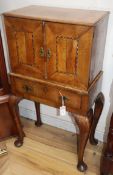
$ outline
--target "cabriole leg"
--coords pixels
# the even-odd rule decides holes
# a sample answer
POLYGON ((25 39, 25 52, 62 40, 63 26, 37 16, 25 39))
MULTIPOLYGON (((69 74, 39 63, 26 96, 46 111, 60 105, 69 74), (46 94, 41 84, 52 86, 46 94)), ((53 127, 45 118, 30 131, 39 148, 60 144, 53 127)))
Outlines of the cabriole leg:
POLYGON ((40 115, 40 103, 36 102, 35 103, 35 107, 36 111, 37 121, 35 123, 36 126, 38 127, 42 125, 42 123, 40 115))
POLYGON ((18 104, 20 101, 22 99, 13 95, 12 94, 9 98, 9 109, 12 114, 12 115, 14 118, 15 124, 17 128, 18 136, 17 140, 13 143, 16 145, 14 146, 19 147, 23 145, 23 139, 25 135, 22 129, 21 120, 20 122, 19 111, 18 104))
POLYGON ((92 124, 90 135, 90 138, 89 139, 91 144, 96 145, 98 144, 98 140, 96 139, 94 138, 96 137, 94 137, 97 124, 102 112, 104 104, 104 97, 102 93, 99 93, 95 101, 94 114, 92 124))
POLYGON ((79 130, 78 141, 77 141, 78 143, 77 148, 78 146, 77 150, 78 154, 78 163, 77 167, 79 171, 84 172, 86 169, 87 171, 87 166, 84 162, 83 159, 85 147, 88 139, 91 125, 91 119, 93 115, 93 111, 94 110, 90 109, 87 116, 74 115, 75 120, 79 128, 79 130))

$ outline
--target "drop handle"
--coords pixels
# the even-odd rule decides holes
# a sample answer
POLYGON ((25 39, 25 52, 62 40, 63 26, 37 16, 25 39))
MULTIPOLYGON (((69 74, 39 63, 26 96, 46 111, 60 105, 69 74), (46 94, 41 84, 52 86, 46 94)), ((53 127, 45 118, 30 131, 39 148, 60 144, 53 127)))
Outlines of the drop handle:
POLYGON ((41 58, 43 58, 45 54, 45 52, 43 47, 41 47, 39 51, 39 54, 41 58))
POLYGON ((50 59, 52 54, 50 47, 48 50, 47 48, 47 59, 50 59))
POLYGON ((28 93, 32 92, 32 88, 27 85, 23 85, 23 90, 27 93, 28 93))

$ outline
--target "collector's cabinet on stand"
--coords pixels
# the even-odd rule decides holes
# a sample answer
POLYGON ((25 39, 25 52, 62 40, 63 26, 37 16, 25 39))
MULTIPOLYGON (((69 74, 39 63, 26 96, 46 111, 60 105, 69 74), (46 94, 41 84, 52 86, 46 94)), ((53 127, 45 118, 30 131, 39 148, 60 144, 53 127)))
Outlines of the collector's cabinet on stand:
POLYGON ((83 160, 84 150, 89 137, 92 144, 97 144, 98 142, 94 137, 95 129, 104 105, 104 99, 103 94, 99 91, 101 90, 102 68, 107 27, 109 13, 102 11, 95 11, 72 9, 67 9, 50 7, 34 6, 27 7, 10 12, 4 14, 4 20, 9 50, 11 69, 10 75, 12 92, 21 97, 32 100, 38 103, 37 109, 38 113, 37 118, 37 125, 41 124, 39 108, 40 103, 46 104, 55 107, 59 108, 62 102, 61 93, 65 100, 64 102, 68 112, 71 112, 79 128, 78 145, 78 164, 77 166, 80 171, 85 171, 87 167, 83 160), (95 102, 95 107, 93 113, 92 106, 95 102))

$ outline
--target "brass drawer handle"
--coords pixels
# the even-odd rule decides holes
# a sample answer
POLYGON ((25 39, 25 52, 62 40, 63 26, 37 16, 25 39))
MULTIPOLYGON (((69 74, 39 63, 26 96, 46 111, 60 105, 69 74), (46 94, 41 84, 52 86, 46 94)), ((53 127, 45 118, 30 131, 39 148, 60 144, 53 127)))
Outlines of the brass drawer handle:
POLYGON ((39 53, 41 58, 43 58, 45 54, 44 49, 45 48, 41 47, 39 53))
POLYGON ((50 59, 52 54, 51 55, 51 50, 49 48, 47 51, 47 58, 50 59))
POLYGON ((23 85, 23 90, 27 93, 31 93, 32 92, 32 88, 27 85, 23 85))

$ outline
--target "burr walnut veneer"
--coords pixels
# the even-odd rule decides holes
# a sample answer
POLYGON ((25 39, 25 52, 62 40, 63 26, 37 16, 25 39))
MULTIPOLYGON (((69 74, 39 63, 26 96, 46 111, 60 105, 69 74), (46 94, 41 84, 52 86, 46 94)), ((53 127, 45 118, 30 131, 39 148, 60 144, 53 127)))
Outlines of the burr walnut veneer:
POLYGON ((77 166, 80 171, 85 171, 87 167, 83 160, 84 149, 88 138, 90 137, 90 142, 97 145, 97 140, 94 139, 94 132, 103 107, 104 101, 103 95, 100 91, 102 75, 102 66, 104 54, 104 50, 108 17, 108 12, 83 10, 68 9, 48 7, 34 6, 27 7, 10 12, 4 14, 4 19, 9 50, 11 69, 10 75, 12 92, 21 97, 37 102, 37 125, 41 125, 40 113, 39 108, 41 103, 59 108, 61 105, 61 94, 63 96, 67 110, 71 113, 79 127, 80 133, 78 137, 78 164, 77 166), (95 108, 93 113, 92 106, 95 101, 95 108))

